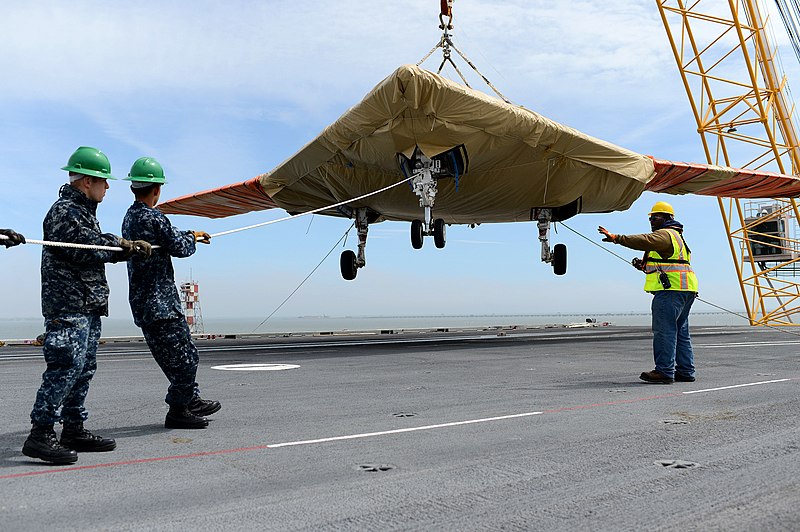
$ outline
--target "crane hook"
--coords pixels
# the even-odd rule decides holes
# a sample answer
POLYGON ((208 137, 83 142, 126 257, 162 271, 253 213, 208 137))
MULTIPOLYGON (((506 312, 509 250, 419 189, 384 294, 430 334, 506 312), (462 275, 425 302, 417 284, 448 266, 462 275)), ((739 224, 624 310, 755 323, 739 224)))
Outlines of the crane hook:
POLYGON ((443 30, 453 30, 452 19, 452 12, 453 0, 440 0, 440 6, 441 8, 439 17, 440 21, 440 25, 439 28, 443 30), (444 17, 448 17, 447 23, 444 22, 444 17))

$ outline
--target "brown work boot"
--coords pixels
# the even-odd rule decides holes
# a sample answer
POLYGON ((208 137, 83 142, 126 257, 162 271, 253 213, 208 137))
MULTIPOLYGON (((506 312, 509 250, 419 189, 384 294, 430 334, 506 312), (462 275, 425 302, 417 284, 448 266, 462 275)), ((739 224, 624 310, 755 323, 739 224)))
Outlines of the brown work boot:
POLYGON ((69 423, 65 422, 61 437, 61 445, 78 452, 103 452, 115 450, 116 444, 115 439, 101 437, 93 434, 83 426, 83 422, 73 423, 69 423))
POLYGON ((52 425, 39 425, 34 422, 30 434, 26 440, 22 449, 22 453, 27 456, 33 458, 37 458, 55 464, 69 464, 74 463, 78 460, 78 456, 76 452, 60 445, 57 439, 52 425))
POLYGON ((656 370, 641 373, 640 379, 648 383, 657 384, 672 384, 674 381, 674 379, 667 376, 656 370))

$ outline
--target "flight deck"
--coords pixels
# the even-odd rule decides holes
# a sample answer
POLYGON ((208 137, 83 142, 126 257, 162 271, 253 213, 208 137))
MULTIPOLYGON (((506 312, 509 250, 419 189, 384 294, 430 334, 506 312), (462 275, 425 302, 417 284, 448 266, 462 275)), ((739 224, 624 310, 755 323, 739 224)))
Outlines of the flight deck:
POLYGON ((30 427, 28 417, 45 363, 36 346, 0 347, 2 418, 0 437, 0 519, 3 530, 212 530, 714 530, 793 529, 800 520, 800 427, 800 331, 743 327, 693 327, 697 382, 657 385, 640 382, 638 374, 653 368, 649 327, 610 327, 377 331, 355 334, 295 335, 199 340, 201 395, 224 404, 205 430, 168 430, 164 428, 166 380, 142 341, 106 341, 99 349, 97 371, 87 401, 89 430, 118 440, 115 452, 81 454, 73 466, 52 466, 26 458, 19 452, 30 427))

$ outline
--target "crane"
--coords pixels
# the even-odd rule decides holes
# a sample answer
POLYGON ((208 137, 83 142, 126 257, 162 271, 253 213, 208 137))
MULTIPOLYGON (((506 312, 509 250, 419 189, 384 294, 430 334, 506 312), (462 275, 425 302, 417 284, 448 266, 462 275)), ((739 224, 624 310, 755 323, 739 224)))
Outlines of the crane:
MULTIPOLYGON (((800 150, 794 118, 794 109, 785 74, 781 70, 766 6, 757 0, 656 0, 657 5, 695 118, 707 162, 741 168, 762 169, 797 175, 800 168, 800 150)), ((758 201, 719 198, 718 202, 750 325, 800 325, 792 316, 800 312, 800 282, 795 280, 800 264, 800 246, 797 239, 798 206, 794 198, 775 198, 758 201)))

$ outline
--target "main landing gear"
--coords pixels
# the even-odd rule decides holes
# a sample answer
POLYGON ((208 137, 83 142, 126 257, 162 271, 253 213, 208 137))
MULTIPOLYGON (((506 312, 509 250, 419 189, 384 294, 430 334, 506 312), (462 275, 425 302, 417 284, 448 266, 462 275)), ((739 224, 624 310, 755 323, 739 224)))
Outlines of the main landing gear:
POLYGON ((549 244, 549 234, 551 222, 554 220, 553 210, 549 208, 534 209, 533 216, 537 221, 537 225, 539 234, 538 238, 542 245, 541 256, 541 260, 552 265, 555 275, 565 275, 567 267, 567 247, 563 244, 556 244, 551 251, 549 244))
POLYGON ((358 269, 364 267, 366 263, 365 258, 365 250, 368 230, 368 226, 370 221, 370 214, 377 218, 374 212, 370 212, 367 208, 358 208, 354 210, 355 224, 358 236, 358 254, 350 250, 345 250, 340 257, 340 268, 342 276, 345 280, 351 280, 355 279, 358 269))

